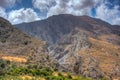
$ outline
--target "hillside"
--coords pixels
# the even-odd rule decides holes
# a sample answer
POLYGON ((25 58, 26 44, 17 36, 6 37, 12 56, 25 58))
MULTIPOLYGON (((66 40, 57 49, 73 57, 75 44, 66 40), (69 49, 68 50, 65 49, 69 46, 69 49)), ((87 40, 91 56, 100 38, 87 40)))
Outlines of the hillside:
POLYGON ((42 41, 43 40, 38 40, 32 37, 25 34, 19 30, 15 28, 6 20, 2 18, 0 18, 0 58, 5 59, 3 60, 8 60, 12 62, 18 62, 26 64, 26 63, 30 63, 34 64, 35 62, 35 64, 40 63, 41 60, 41 64, 47 65, 51 64, 52 66, 52 63, 49 63, 53 60, 47 60, 48 54, 47 47, 46 49, 47 45, 46 42, 42 41))
POLYGON ((119 31, 120 31, 118 26, 113 26, 101 20, 93 18, 86 16, 76 16, 65 14, 60 14, 62 15, 58 15, 52 16, 47 19, 39 21, 32 22, 30 23, 26 23, 15 25, 18 28, 24 32, 31 35, 36 37, 37 38, 44 40, 48 43, 49 43, 49 47, 48 48, 50 56, 51 56, 54 58, 56 58, 60 65, 59 68, 60 69, 63 71, 69 71, 73 72, 77 74, 82 74, 83 76, 95 78, 99 78, 106 77, 110 79, 119 78, 120 74, 120 62, 119 64, 120 58, 120 38, 119 31))
POLYGON ((57 61, 53 58, 48 55, 47 45, 46 42, 39 40, 38 40, 33 37, 27 35, 22 32, 16 28, 15 28, 6 20, 2 18, 0 18, 0 80, 93 80, 90 78, 86 78, 82 76, 78 75, 72 74, 69 72, 63 72, 59 71, 57 67, 58 65, 57 61))
POLYGON ((87 36, 80 31, 80 32, 74 35, 69 35, 69 37, 65 38, 65 37, 59 41, 61 42, 49 48, 50 54, 52 56, 56 58, 61 66, 60 69, 63 69, 63 71, 68 71, 75 72, 77 74, 81 74, 87 77, 98 78, 106 77, 111 78, 119 78, 120 74, 120 63, 119 65, 120 57, 120 48, 119 46, 106 41, 107 40, 98 39, 91 37, 87 36))
POLYGON ((120 26, 116 25, 114 25, 114 26, 110 28, 113 30, 114 34, 116 34, 120 36, 120 26))

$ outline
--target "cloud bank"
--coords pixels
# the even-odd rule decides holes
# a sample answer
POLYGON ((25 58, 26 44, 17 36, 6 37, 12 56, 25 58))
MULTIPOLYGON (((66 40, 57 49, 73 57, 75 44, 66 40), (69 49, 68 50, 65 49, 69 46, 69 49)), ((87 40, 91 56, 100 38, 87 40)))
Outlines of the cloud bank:
POLYGON ((105 5, 107 4, 103 4, 99 6, 96 10, 96 17, 108 22, 115 25, 116 24, 120 25, 120 9, 119 11, 120 7, 120 6, 116 5, 111 9, 107 6, 105 5))
MULTIPOLYGON (((110 0, 29 0, 31 1, 33 6, 32 6, 28 8, 23 8, 15 10, 9 11, 11 12, 6 12, 6 7, 13 7, 16 3, 17 2, 22 2, 22 0, 0 0, 0 16, 5 18, 9 20, 9 21, 13 23, 11 24, 16 24, 24 22, 30 22, 36 20, 44 19, 49 17, 53 15, 64 14, 71 14, 79 16, 86 15, 93 17, 102 19, 103 20, 112 24, 116 24, 120 25, 120 1, 118 0, 114 0, 111 4, 110 0), (35 9, 38 9, 39 11, 40 12, 36 12, 35 9), (44 16, 39 16, 37 15, 42 15, 40 14, 44 14, 44 16), (92 10, 94 9, 94 16, 92 10), (112 6, 112 7, 109 6, 113 5, 112 6)), ((25 4, 27 4, 26 2, 25 4)))
MULTIPOLYGON (((38 9, 42 12, 45 12, 43 11, 48 12, 45 14, 47 14, 46 16, 48 17, 53 15, 64 14, 71 14, 79 16, 83 15, 87 15, 93 17, 99 18, 103 20, 112 24, 116 24, 120 25, 120 6, 116 5, 113 6, 113 8, 109 8, 109 6, 107 6, 112 4, 108 1, 110 0, 33 0, 32 2, 34 7, 38 9), (93 8, 95 8, 96 14, 95 12, 95 16, 94 17, 91 13, 93 8)), ((118 2, 117 0, 112 3, 116 3, 116 1, 118 2)))
POLYGON ((28 9, 22 8, 17 10, 13 10, 7 13, 6 10, 7 7, 11 7, 11 8, 16 4, 14 3, 19 2, 19 3, 23 0, 0 0, 0 17, 2 17, 9 20, 12 24, 18 24, 24 22, 31 22, 37 20, 39 20, 40 19, 36 12, 31 8, 26 8, 28 9))
POLYGON ((32 3, 33 1, 33 5, 36 9, 37 8, 41 11, 47 11, 47 17, 54 15, 62 14, 66 14, 81 15, 90 15, 91 9, 97 5, 98 3, 99 2, 101 1, 97 0, 33 0, 32 3))
POLYGON ((17 24, 19 23, 26 22, 31 22, 37 20, 39 20, 39 18, 36 12, 34 12, 34 10, 30 8, 24 9, 25 8, 20 8, 22 9, 11 11, 8 15, 8 20, 12 22, 14 24, 18 23, 17 24))
POLYGON ((7 16, 4 8, 0 7, 0 17, 7 18, 7 16))

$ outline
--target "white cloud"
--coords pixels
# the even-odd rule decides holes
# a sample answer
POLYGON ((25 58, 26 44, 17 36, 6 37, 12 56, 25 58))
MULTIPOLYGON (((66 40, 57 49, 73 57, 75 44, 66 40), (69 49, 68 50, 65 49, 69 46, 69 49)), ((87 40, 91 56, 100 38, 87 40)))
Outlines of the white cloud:
POLYGON ((45 11, 49 9, 49 8, 53 6, 54 3, 55 5, 55 1, 53 0, 32 0, 33 6, 36 8, 40 9, 41 11, 45 11))
POLYGON ((71 14, 79 16, 83 15, 87 15, 92 16, 91 13, 91 9, 98 6, 98 4, 101 4, 105 1, 103 0, 32 0, 33 4, 34 7, 39 9, 40 11, 45 12, 47 13, 47 17, 54 15, 63 14, 71 14))
POLYGON ((22 9, 16 10, 11 11, 8 15, 8 19, 11 23, 16 24, 24 22, 31 22, 37 20, 39 20, 40 19, 37 14, 38 13, 34 12, 34 10, 30 8, 24 9, 25 8, 20 8, 22 9))
POLYGON ((33 0, 32 3, 33 1, 33 5, 36 9, 37 7, 40 11, 44 11, 47 12, 47 17, 54 15, 62 14, 66 14, 81 15, 90 15, 91 9, 97 5, 99 3, 103 1, 104 0, 88 0, 90 1, 86 0, 33 0))
POLYGON ((116 25, 120 25, 120 17, 116 18, 114 21, 113 19, 113 24, 116 25))
POLYGON ((119 9, 120 7, 116 5, 117 6, 115 6, 111 9, 105 4, 101 4, 96 10, 96 17, 108 22, 112 24, 120 24, 120 10, 119 9))
POLYGON ((7 15, 4 8, 0 7, 0 17, 7 18, 7 15))

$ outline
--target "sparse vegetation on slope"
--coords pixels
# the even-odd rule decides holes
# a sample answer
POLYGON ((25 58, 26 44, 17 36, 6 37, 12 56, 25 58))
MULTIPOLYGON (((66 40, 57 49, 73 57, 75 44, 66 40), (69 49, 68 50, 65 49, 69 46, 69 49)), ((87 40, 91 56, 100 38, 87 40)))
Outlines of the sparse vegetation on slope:
MULTIPOLYGON (((0 65, 0 70, 4 70, 4 73, 1 73, 0 78, 0 80, 93 80, 90 78, 86 78, 81 76, 75 75, 69 73, 65 73, 57 71, 54 70, 48 67, 41 67, 41 69, 38 65, 38 68, 36 64, 36 66, 34 65, 35 66, 31 65, 27 65, 23 67, 24 66, 19 66, 15 64, 10 64, 6 62, 8 61, 0 60, 0 63, 1 63, 2 63, 2 64, 1 66, 1 64, 0 65), (2 66, 3 64, 4 64, 4 67, 2 66)), ((106 79, 102 79, 100 80, 104 80, 106 79)))
POLYGON ((16 62, 26 64, 39 64, 39 63, 44 66, 51 66, 55 67, 54 63, 55 63, 57 62, 53 59, 49 57, 47 49, 47 43, 44 41, 36 39, 35 38, 28 35, 27 35, 19 30, 13 27, 9 22, 2 18, 0 18, 0 58, 14 62, 16 62))

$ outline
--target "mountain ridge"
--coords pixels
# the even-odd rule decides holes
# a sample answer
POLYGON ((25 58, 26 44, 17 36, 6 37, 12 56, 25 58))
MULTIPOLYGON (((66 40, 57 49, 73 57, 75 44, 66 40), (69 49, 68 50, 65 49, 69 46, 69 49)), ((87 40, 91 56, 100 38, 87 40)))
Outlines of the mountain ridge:
MULTIPOLYGON (((24 32, 36 37, 37 38, 41 39, 48 42, 50 44, 58 43, 56 42, 64 35, 68 34, 73 30, 75 30, 80 29, 85 31, 86 33, 87 34, 93 37, 98 37, 105 34, 105 35, 108 34, 114 34, 119 36, 120 33, 119 28, 117 29, 113 26, 101 20, 93 18, 86 16, 76 16, 64 14, 60 15, 57 15, 50 17, 47 19, 41 21, 31 22, 33 23, 28 23, 24 24, 16 25, 15 26, 24 32)), ((114 44, 116 42, 114 41, 113 41, 114 44)), ((117 39, 116 41, 119 42, 117 39)), ((112 38, 111 41, 112 42, 112 38)))

